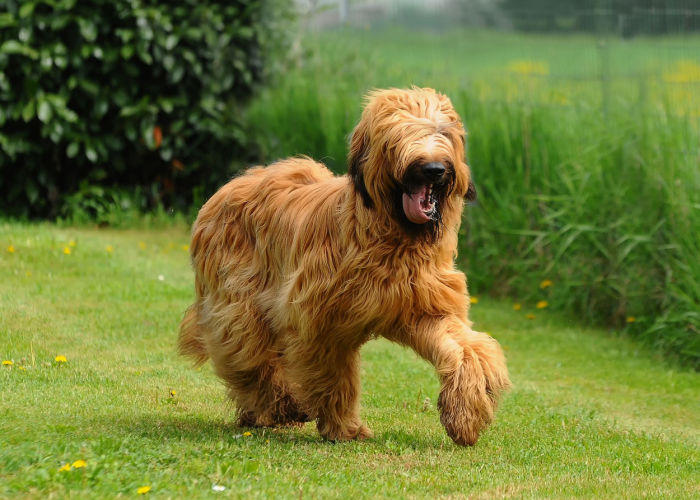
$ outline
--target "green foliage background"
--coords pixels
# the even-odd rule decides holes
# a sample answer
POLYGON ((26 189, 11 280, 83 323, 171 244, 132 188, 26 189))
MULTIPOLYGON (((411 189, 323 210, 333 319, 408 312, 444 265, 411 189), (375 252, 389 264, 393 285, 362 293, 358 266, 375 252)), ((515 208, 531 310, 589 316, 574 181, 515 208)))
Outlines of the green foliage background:
POLYGON ((231 1, 76 0, 5 1, 0 8, 0 188, 0 213, 16 216, 44 216, 71 215, 71 211, 84 210, 97 217, 107 203, 136 204, 140 210, 162 205, 185 208, 204 190, 211 189, 234 170, 232 160, 244 164, 255 155, 238 110, 259 82, 269 76, 273 56, 285 41, 285 25, 290 9, 282 0, 245 0, 231 1))

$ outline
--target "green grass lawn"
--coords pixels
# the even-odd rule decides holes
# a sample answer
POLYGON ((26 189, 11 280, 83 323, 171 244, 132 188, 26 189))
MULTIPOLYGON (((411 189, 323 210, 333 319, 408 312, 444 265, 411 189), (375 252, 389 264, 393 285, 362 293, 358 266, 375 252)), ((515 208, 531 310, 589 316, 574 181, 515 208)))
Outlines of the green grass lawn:
POLYGON ((363 350, 363 417, 376 435, 369 441, 333 444, 320 439, 312 423, 300 428, 269 430, 235 428, 224 390, 207 365, 197 371, 175 353, 178 323, 193 294, 187 251, 188 230, 103 230, 0 223, 0 357, 15 364, 0 366, 0 497, 136 497, 138 487, 151 486, 148 495, 159 497, 343 497, 476 497, 697 498, 700 493, 700 377, 662 362, 635 343, 599 330, 587 329, 548 311, 513 310, 512 305, 480 299, 471 312, 477 327, 493 334, 506 349, 514 387, 506 396, 494 422, 474 448, 457 448, 440 426, 436 403, 438 384, 431 367, 409 351, 383 341, 370 342, 363 350), (60 467, 81 460, 86 466, 60 471, 60 467))

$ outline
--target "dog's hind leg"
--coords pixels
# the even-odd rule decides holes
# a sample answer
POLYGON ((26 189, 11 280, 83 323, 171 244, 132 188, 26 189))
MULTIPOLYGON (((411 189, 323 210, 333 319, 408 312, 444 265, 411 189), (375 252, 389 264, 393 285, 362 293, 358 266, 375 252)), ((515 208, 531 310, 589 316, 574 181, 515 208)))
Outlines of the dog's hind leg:
POLYGON ((360 378, 359 373, 359 347, 338 349, 337 345, 317 343, 310 343, 299 340, 299 335, 292 335, 292 340, 287 346, 284 353, 284 369, 288 379, 294 383, 294 393, 302 403, 308 414, 316 417, 319 433, 325 438, 331 440, 346 440, 367 438, 372 436, 371 430, 362 423, 359 413, 360 378))
POLYGON ((302 411, 288 389, 279 378, 275 365, 268 365, 245 371, 232 370, 228 372, 225 380, 229 388, 229 393, 237 408, 238 417, 237 422, 240 427, 272 427, 302 423, 310 420, 306 413, 302 411))
POLYGON ((208 308, 209 323, 203 326, 208 332, 203 337, 216 374, 224 380, 229 390, 229 394, 235 405, 239 416, 238 423, 242 426, 276 426, 308 421, 306 413, 300 410, 281 371, 279 360, 279 352, 275 345, 275 336, 268 323, 252 302, 243 298, 230 296, 208 308))

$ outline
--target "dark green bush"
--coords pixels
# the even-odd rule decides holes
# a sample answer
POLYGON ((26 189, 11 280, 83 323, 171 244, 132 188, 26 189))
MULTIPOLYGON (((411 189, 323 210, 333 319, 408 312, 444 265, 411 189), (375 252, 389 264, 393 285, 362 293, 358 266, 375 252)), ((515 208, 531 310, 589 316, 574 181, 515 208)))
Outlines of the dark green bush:
POLYGON ((254 0, 224 1, 181 0, 164 2, 149 0, 64 0, 22 1, 4 0, 0 12, 0 213, 15 216, 56 216, 66 209, 65 200, 91 199, 95 186, 141 194, 134 200, 142 209, 160 205, 186 207, 197 193, 209 190, 232 174, 232 162, 246 163, 254 150, 237 109, 267 75, 270 57, 282 45, 288 8, 282 0, 254 0))

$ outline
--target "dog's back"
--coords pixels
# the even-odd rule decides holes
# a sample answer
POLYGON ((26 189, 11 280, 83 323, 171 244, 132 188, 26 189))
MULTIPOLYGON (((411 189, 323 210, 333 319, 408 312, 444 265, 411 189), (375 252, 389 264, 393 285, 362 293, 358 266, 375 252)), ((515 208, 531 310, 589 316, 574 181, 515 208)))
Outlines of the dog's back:
POLYGON ((210 313, 204 311, 210 290, 228 290, 240 296, 261 297, 266 289, 279 290, 281 283, 299 263, 293 260, 305 252, 295 252, 292 248, 303 247, 310 242, 333 238, 334 225, 320 222, 333 220, 332 212, 337 209, 338 198, 349 181, 344 177, 336 177, 323 165, 305 157, 287 159, 265 167, 256 167, 235 178, 218 190, 201 209, 193 227, 190 249, 195 275, 196 301, 186 312, 180 328, 179 349, 181 353, 193 357, 199 365, 208 358, 205 322, 212 320, 210 313), (319 231, 326 231, 326 235, 318 235, 319 231))

